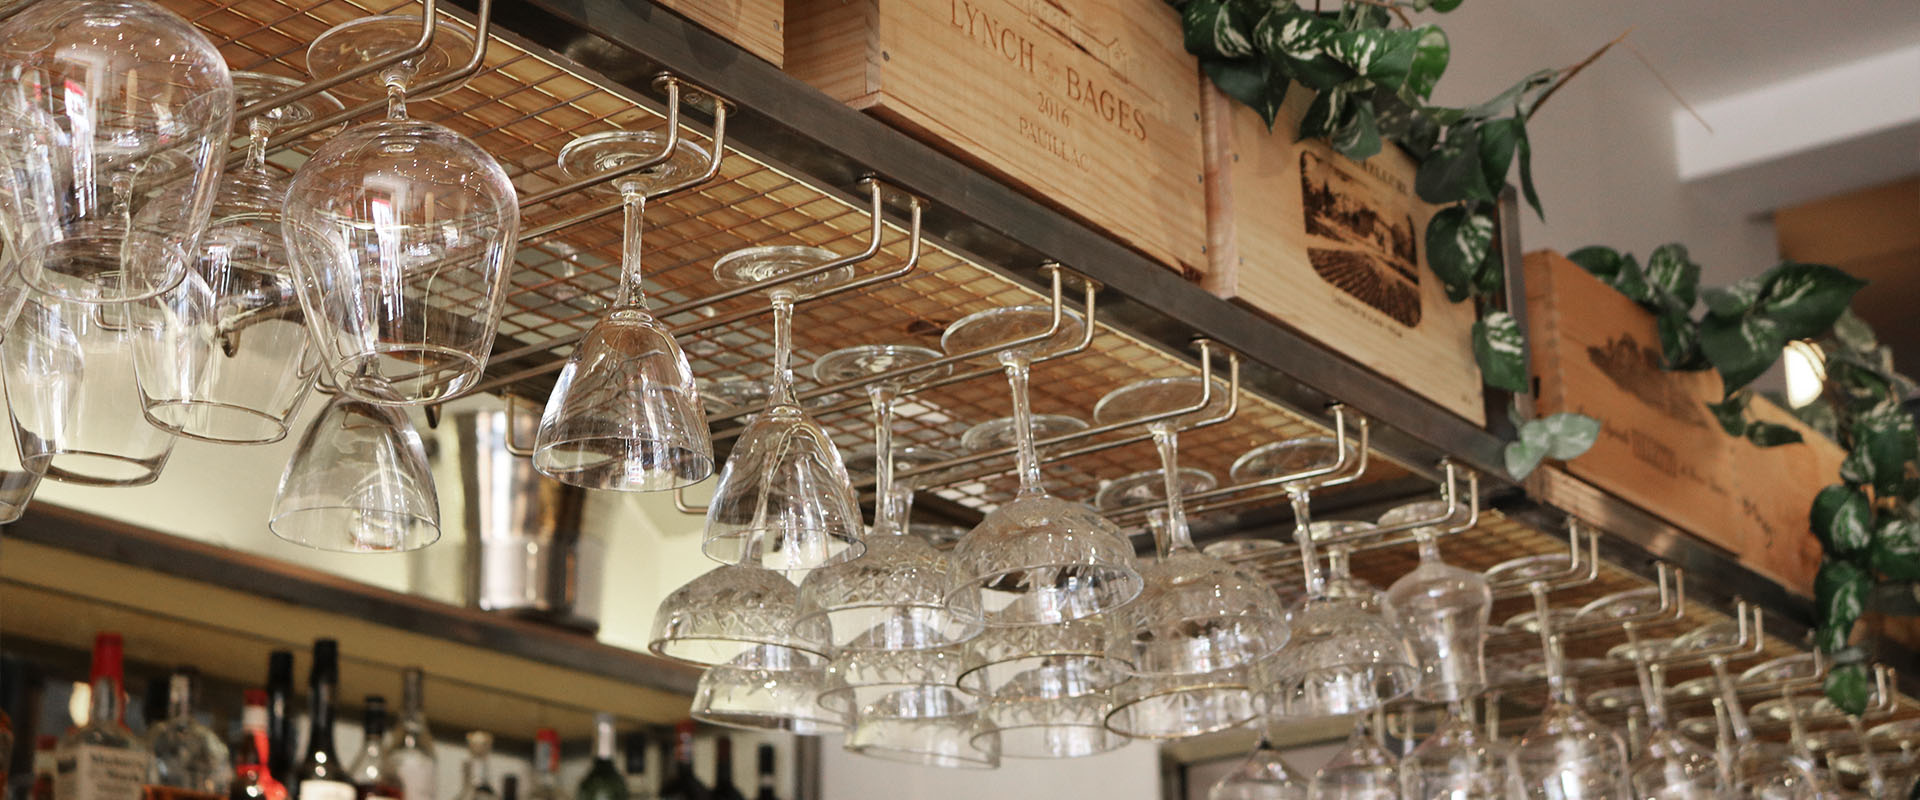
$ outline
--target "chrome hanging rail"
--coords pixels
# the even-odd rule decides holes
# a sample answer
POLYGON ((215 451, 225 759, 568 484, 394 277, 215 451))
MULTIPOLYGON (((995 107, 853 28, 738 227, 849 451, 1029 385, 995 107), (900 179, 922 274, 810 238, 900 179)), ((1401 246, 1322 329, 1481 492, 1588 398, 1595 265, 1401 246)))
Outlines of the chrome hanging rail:
MULTIPOLYGON (((421 31, 413 44, 403 50, 368 62, 327 79, 316 80, 237 110, 233 118, 236 125, 264 113, 320 93, 328 89, 366 77, 388 67, 427 53, 438 32, 438 0, 423 0, 421 31)), ((490 1, 484 0, 479 6, 480 38, 484 38, 486 21, 490 14, 490 1)))

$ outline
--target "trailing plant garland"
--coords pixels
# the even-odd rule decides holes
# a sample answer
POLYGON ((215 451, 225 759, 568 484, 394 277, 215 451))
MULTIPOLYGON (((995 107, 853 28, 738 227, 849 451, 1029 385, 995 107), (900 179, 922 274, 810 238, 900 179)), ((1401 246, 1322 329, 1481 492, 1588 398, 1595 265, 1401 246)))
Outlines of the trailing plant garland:
MULTIPOLYGON (((1290 0, 1169 0, 1181 13, 1185 46, 1219 90, 1259 113, 1271 129, 1293 84, 1316 93, 1299 123, 1296 140, 1318 136, 1347 158, 1364 161, 1392 142, 1420 161, 1414 188, 1423 201, 1446 206, 1431 219, 1424 236, 1429 265, 1453 302, 1474 301, 1473 350, 1485 384, 1516 393, 1528 391, 1523 333, 1502 304, 1505 268, 1494 237, 1498 195, 1516 161, 1522 197, 1544 219, 1532 176, 1526 122, 1548 97, 1613 44, 1568 68, 1536 71, 1486 102, 1460 109, 1435 105, 1429 99, 1451 56, 1446 34, 1437 25, 1413 25, 1407 12, 1451 12, 1463 0, 1346 0, 1330 10, 1307 9, 1290 0)), ((1656 315, 1665 369, 1718 371, 1726 391, 1722 400, 1708 406, 1727 433, 1769 447, 1799 442, 1797 430, 1748 418, 1749 384, 1773 365, 1788 342, 1819 338, 1828 358, 1824 400, 1795 412, 1849 450, 1837 483, 1819 492, 1809 521, 1825 553, 1815 584, 1819 648, 1836 657, 1825 687, 1829 699, 1851 714, 1864 710, 1870 689, 1863 651, 1847 644, 1875 580, 1920 581, 1920 456, 1913 418, 1899 403, 1916 390, 1913 382, 1893 370, 1891 353, 1847 307, 1862 282, 1833 267, 1789 262, 1728 287, 1699 288, 1700 269, 1680 244, 1656 248, 1643 267, 1633 256, 1601 247, 1583 248, 1568 257, 1656 315)), ((1556 414, 1543 419, 1514 420, 1520 434, 1504 453, 1509 474, 1522 478, 1545 458, 1570 459, 1592 446, 1601 423, 1577 414, 1556 414)))

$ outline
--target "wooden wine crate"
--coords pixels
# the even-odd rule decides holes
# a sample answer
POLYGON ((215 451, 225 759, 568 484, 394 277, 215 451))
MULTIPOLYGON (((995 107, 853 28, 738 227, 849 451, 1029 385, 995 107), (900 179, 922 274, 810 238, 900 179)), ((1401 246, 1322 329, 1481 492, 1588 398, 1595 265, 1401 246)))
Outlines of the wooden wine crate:
POLYGON ((1041 0, 789 0, 786 71, 839 100, 867 112, 1084 221, 1193 280, 1205 270, 1205 214, 1197 62, 1184 51, 1178 13, 1162 0, 1076 0, 1072 4, 1041 0))
POLYGON ((1528 253, 1523 264, 1538 414, 1574 411, 1602 420, 1601 435, 1590 451, 1566 463, 1566 471, 1737 554, 1743 564, 1797 592, 1808 593, 1819 561, 1818 544, 1809 530, 1809 510, 1815 493, 1838 479, 1841 449, 1762 397, 1749 406, 1753 418, 1797 428, 1806 442, 1765 449, 1725 433, 1705 406, 1722 398, 1721 382, 1714 371, 1672 372, 1663 371, 1655 317, 1556 252, 1528 253))
POLYGON ((1206 287, 1323 343, 1476 424, 1485 425, 1482 383, 1471 348, 1472 304, 1451 302, 1427 265, 1424 242, 1426 223, 1439 208, 1420 202, 1413 189, 1417 163, 1392 146, 1360 164, 1334 153, 1322 139, 1294 142, 1294 133, 1312 93, 1295 86, 1271 132, 1257 113, 1207 86, 1205 94, 1210 269, 1206 287))
POLYGON ((785 47, 785 34, 783 30, 785 0, 655 0, 663 6, 731 41, 752 54, 777 66, 782 66, 785 47))

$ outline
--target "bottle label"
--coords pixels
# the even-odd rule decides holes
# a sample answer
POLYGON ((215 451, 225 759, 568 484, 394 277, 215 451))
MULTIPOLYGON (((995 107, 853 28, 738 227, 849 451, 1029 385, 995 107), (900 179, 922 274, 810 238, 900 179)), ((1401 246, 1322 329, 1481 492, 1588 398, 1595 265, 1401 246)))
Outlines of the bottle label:
POLYGON ((81 745, 62 749, 56 758, 54 785, 54 800, 139 800, 147 776, 149 757, 144 751, 94 745, 81 745))
POLYGON ((395 768, 404 797, 431 800, 437 799, 436 788, 436 764, 433 759, 422 754, 415 752, 402 755, 396 759, 395 768))
POLYGON ((308 779, 300 781, 298 791, 298 800, 356 800, 356 789, 349 783, 319 779, 308 779))

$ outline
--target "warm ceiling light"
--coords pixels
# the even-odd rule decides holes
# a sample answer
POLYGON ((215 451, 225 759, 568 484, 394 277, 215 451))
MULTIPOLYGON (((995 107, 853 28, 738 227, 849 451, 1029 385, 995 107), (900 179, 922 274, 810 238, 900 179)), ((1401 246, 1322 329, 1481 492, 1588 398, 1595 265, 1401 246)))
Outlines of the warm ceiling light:
POLYGON ((1826 373, 1824 363, 1825 357, 1818 345, 1805 341, 1794 341, 1787 344, 1783 351, 1783 357, 1786 381, 1786 394, 1789 405, 1794 408, 1804 407, 1821 397, 1826 373))

